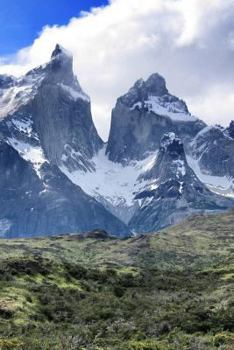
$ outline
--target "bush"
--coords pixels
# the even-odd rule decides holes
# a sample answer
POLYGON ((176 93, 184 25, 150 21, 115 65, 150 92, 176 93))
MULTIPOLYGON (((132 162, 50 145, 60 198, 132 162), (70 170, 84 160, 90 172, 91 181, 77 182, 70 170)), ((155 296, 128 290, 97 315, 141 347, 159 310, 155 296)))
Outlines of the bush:
POLYGON ((21 349, 23 345, 23 343, 17 339, 0 339, 0 350, 10 350, 21 349))
POLYGON ((227 332, 222 332, 217 334, 216 334, 213 341, 215 346, 218 347, 224 345, 229 345, 233 344, 234 346, 234 335, 227 332))

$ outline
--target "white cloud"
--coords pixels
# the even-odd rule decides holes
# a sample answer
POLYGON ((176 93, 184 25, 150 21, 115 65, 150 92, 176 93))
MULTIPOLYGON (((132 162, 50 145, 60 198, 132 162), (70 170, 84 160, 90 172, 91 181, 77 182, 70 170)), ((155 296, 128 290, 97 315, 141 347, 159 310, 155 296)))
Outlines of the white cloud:
POLYGON ((212 124, 220 124, 224 126, 228 126, 230 122, 230 119, 234 119, 234 108, 233 110, 234 102, 234 91, 232 87, 223 86, 217 85, 218 86, 213 86, 207 89, 207 90, 203 95, 191 97, 188 97, 187 102, 193 106, 193 111, 198 115, 202 115, 204 120, 209 123, 210 123, 212 115, 212 124), (228 115, 230 118, 227 118, 228 115))
POLYGON ((39 36, 31 46, 22 50, 14 57, 10 59, 8 64, 2 63, 0 72, 7 72, 14 75, 18 75, 48 60, 51 52, 57 42, 74 53, 74 68, 83 87, 92 98, 92 108, 95 122, 102 136, 106 138, 108 133, 111 110, 117 97, 126 92, 136 79, 147 76, 156 71, 164 75, 168 82, 169 89, 174 93, 190 102, 189 106, 191 111, 205 117, 208 122, 217 122, 225 124, 234 116, 233 92, 233 79, 232 74, 234 66, 232 43, 234 28, 233 20, 234 12, 234 0, 143 0, 112 0, 109 5, 103 8, 94 9, 89 13, 84 13, 78 18, 74 18, 65 26, 45 27, 39 36))

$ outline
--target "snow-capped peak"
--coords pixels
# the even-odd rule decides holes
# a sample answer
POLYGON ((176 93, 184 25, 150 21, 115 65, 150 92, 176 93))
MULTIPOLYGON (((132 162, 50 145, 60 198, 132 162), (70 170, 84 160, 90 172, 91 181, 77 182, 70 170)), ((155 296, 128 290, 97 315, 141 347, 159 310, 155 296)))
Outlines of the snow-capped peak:
POLYGON ((70 52, 59 44, 56 44, 54 51, 52 53, 51 57, 52 59, 56 57, 59 57, 64 56, 68 57, 72 59, 73 56, 72 56, 71 52, 70 52))
POLYGON ((191 115, 187 107, 186 103, 182 100, 170 94, 167 89, 165 80, 159 73, 154 73, 145 81, 142 79, 138 80, 134 85, 128 92, 128 93, 120 98, 121 102, 126 105, 132 110, 136 109, 169 118, 175 122, 193 122, 197 120, 197 118, 191 115))

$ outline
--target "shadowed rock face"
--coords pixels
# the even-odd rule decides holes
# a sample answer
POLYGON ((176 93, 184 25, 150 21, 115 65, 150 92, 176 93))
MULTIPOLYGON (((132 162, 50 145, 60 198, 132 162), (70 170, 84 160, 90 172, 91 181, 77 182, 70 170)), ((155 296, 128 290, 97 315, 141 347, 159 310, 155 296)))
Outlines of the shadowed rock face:
POLYGON ((15 82, 14 78, 8 75, 4 75, 0 74, 0 89, 5 89, 10 87, 14 85, 14 80, 15 82))
POLYGON ((120 222, 117 218, 105 210, 103 206, 87 195, 77 186, 73 185, 59 169, 46 163, 41 167, 41 178, 39 178, 30 163, 21 158, 19 154, 8 144, 0 142, 0 168, 5 170, 0 175, 0 189, 1 193, 0 200, 1 211, 0 216, 0 225, 1 237, 24 237, 28 236, 60 234, 75 232, 85 232, 93 229, 101 228, 119 235, 125 235, 129 232, 126 226, 120 222))
POLYGON ((35 122, 35 128, 40 138, 42 146, 48 159, 54 164, 60 166, 64 163, 68 168, 72 170, 85 167, 89 168, 91 166, 88 161, 102 146, 103 142, 98 135, 92 119, 90 103, 89 97, 83 92, 72 70, 72 57, 70 56, 60 48, 56 47, 51 60, 47 66, 43 69, 44 78, 31 105, 32 114, 35 122))
POLYGON ((204 123, 190 115, 185 102, 172 95, 168 92, 164 78, 158 74, 154 74, 146 81, 139 79, 127 94, 119 98, 115 107, 112 112, 112 117, 110 134, 108 142, 107 153, 110 160, 124 163, 130 160, 138 160, 143 158, 147 152, 155 151, 159 148, 161 136, 169 131, 174 132, 180 136, 186 144, 194 136, 206 125, 204 123))
POLYGON ((228 132, 230 137, 234 139, 234 121, 231 121, 230 125, 227 129, 228 132))
POLYGON ((141 201, 141 205, 133 217, 130 222, 130 228, 136 232, 151 232, 181 221, 184 218, 192 214, 209 211, 221 211, 234 206, 234 201, 217 195, 209 191, 202 182, 198 179, 193 171, 188 165, 186 158, 182 141, 172 132, 163 136, 160 147, 159 153, 156 161, 152 169, 142 176, 142 179, 148 180, 151 179, 157 179, 157 185, 155 189, 147 188, 135 198, 141 201))
POLYGON ((203 129, 200 133, 197 134, 195 138, 191 144, 191 153, 195 159, 198 159, 200 167, 204 172, 214 176, 221 176, 234 177, 234 130, 234 123, 232 122, 229 127, 230 128, 225 129, 219 126, 208 127, 203 129))

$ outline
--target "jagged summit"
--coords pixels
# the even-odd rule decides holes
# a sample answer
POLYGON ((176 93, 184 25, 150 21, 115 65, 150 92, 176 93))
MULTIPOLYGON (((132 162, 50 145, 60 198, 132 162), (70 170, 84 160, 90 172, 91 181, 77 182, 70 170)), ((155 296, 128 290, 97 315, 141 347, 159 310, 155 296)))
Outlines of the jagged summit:
POLYGON ((119 100, 130 107, 133 107, 134 104, 138 102, 142 102, 143 103, 148 100, 150 96, 156 96, 160 97, 164 95, 168 94, 168 92, 165 79, 159 74, 158 73, 154 73, 145 81, 144 79, 140 79, 136 81, 134 85, 130 89, 127 94, 123 95, 119 100))
POLYGON ((138 80, 129 91, 118 99, 115 107, 112 112, 111 128, 108 142, 107 153, 110 160, 123 163, 133 159, 143 159, 147 153, 158 149, 161 137, 167 132, 170 131, 179 135, 185 143, 199 132, 206 125, 202 121, 191 115, 185 102, 177 97, 170 94, 166 86, 165 79, 157 73, 150 76, 145 82, 143 79, 138 80))
POLYGON ((72 54, 67 50, 59 44, 56 44, 55 48, 52 53, 51 58, 54 58, 62 55, 64 56, 68 56, 66 57, 72 58, 72 54))
POLYGON ((168 90, 166 86, 166 82, 164 78, 160 74, 156 73, 153 73, 145 82, 145 86, 148 92, 156 96, 161 96, 165 94, 168 94, 168 90))
POLYGON ((182 190, 179 184, 183 182, 183 178, 188 171, 188 166, 187 162, 183 143, 179 137, 173 132, 168 133, 163 135, 160 142, 159 153, 158 151, 157 159, 152 168, 141 177, 147 179, 157 179, 158 184, 164 183, 173 179, 178 182, 178 191, 180 188, 180 194, 182 190))

